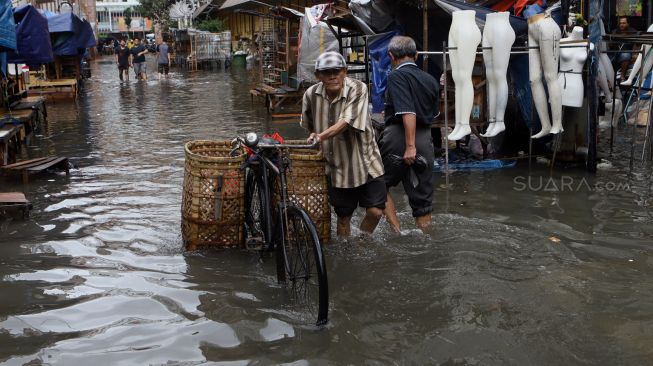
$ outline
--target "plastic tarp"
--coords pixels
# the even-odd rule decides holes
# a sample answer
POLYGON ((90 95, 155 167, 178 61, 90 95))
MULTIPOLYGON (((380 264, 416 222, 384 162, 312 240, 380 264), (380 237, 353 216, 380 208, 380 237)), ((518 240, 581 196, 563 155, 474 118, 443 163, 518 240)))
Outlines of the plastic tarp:
POLYGON ((377 33, 383 32, 393 25, 394 21, 393 17, 389 8, 387 5, 385 0, 351 0, 349 3, 349 7, 353 15, 361 20, 377 33))
POLYGON ((10 50, 16 50, 16 28, 13 15, 12 8, 12 4, 10 0, 0 0, 0 52, 4 52, 10 50))
POLYGON ((381 113, 384 109, 385 92, 387 85, 387 79, 388 75, 392 70, 392 66, 390 58, 387 51, 389 42, 398 32, 395 31, 368 37, 369 55, 372 65, 372 73, 371 77, 372 85, 372 99, 373 113, 381 113))
POLYGON ((298 68, 298 79, 301 81, 316 82, 314 74, 315 61, 320 54, 324 52, 331 51, 339 52, 339 45, 337 39, 325 23, 316 19, 315 14, 310 8, 306 8, 305 15, 302 19, 300 27, 301 29, 298 68))
POLYGON ((11 63, 24 63, 30 65, 37 65, 52 62, 53 56, 47 18, 31 5, 25 5, 14 9, 14 19, 16 23, 17 51, 8 53, 8 61, 11 63))
POLYGON ((54 54, 60 56, 70 56, 83 54, 86 48, 93 47, 97 44, 95 38, 91 25, 85 20, 81 19, 72 13, 63 13, 48 18, 48 24, 51 35, 53 50, 54 54))

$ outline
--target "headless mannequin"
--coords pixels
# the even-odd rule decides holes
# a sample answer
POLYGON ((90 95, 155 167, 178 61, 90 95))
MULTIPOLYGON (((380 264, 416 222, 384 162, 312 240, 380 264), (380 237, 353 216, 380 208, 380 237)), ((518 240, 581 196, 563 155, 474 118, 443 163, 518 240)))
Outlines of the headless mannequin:
POLYGON ((452 70, 452 75, 455 85, 455 127, 452 133, 448 135, 448 140, 458 140, 470 134, 471 130, 469 124, 469 120, 473 104, 474 93, 472 81, 471 77, 476 56, 476 51, 481 39, 481 33, 475 21, 475 11, 471 10, 464 10, 452 12, 452 22, 448 38, 449 47, 456 48, 450 51, 450 58, 452 70))
POLYGON ((488 129, 481 136, 488 137, 492 137, 497 135, 505 130, 504 116, 508 98, 507 70, 510 57, 510 51, 515 39, 515 33, 510 24, 509 20, 510 12, 500 12, 498 13, 488 13, 486 17, 486 21, 483 33, 482 43, 483 47, 492 47, 492 49, 483 49, 483 56, 486 69, 486 74, 488 85, 489 123, 488 129))
MULTIPOLYGON (((584 96, 584 87, 582 77, 582 70, 587 58, 587 40, 583 40, 583 28, 578 26, 573 28, 569 37, 561 39, 560 44, 566 46, 560 49, 560 72, 558 78, 558 84, 561 89, 562 101, 562 105, 572 107, 582 107, 584 96)), ((590 45, 590 49, 593 49, 593 45, 590 45)))
POLYGON ((529 50, 529 77, 535 106, 542 125, 542 130, 531 138, 540 138, 550 133, 555 134, 563 131, 561 120, 562 104, 560 88, 557 82, 558 76, 559 42, 562 33, 554 20, 544 14, 538 14, 528 18, 529 47, 539 47, 529 50), (546 95, 542 81, 542 70, 547 83, 551 111, 552 127, 549 117, 546 95))
MULTIPOLYGON (((640 68, 642 68, 642 58, 644 57, 643 67, 642 72, 643 77, 645 77, 651 69, 653 65, 653 52, 651 52, 651 45, 643 45, 641 49, 643 51, 638 56, 630 74, 627 80, 621 83, 620 85, 629 86, 633 85, 634 79, 639 76, 640 72, 640 68)), ((653 23, 647 30, 647 32, 653 32, 653 23)), ((639 80, 639 86, 641 87, 643 80, 639 80)))
MULTIPOLYGON (((614 79, 615 73, 612 64, 608 55, 605 51, 607 51, 607 45, 605 41, 602 40, 600 50, 601 51, 599 59, 600 63, 598 68, 605 78, 605 80, 610 91, 614 89, 614 79)), ((601 34, 602 36, 606 34, 603 22, 600 22, 601 34)), ((604 91, 605 94, 604 86, 600 86, 604 91)), ((611 101, 612 97, 609 98, 611 101)))

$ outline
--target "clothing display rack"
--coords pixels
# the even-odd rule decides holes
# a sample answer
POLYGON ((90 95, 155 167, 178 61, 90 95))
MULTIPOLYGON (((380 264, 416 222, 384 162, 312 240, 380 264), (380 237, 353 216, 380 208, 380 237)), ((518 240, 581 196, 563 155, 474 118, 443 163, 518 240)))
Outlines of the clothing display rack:
MULTIPOLYGON (((444 92, 444 123, 445 131, 448 131, 449 126, 448 117, 448 97, 447 68, 448 56, 452 50, 456 50, 458 47, 448 47, 446 42, 442 42, 442 47, 443 51, 419 51, 417 55, 423 55, 427 57, 431 55, 438 56, 442 56, 444 92)), ((539 49, 539 46, 512 46, 510 55, 527 54, 529 49, 539 49)), ((449 165, 449 144, 445 142, 445 174, 446 186, 449 187, 449 176, 450 172, 449 165)), ((586 48, 589 56, 590 48, 590 43, 588 40, 585 45, 561 45, 560 48, 586 48)), ((529 155, 528 153, 529 165, 533 156, 532 153, 532 140, 530 137, 532 134, 532 127, 530 128, 529 143, 529 155)), ((554 150, 554 156, 551 163, 553 165, 557 148, 560 142, 560 137, 563 133, 559 133, 554 140, 554 146, 557 146, 554 150)), ((485 47, 479 46, 477 49, 476 55, 483 55, 482 50, 491 50, 493 47, 485 47)), ((533 111, 533 105, 530 110, 533 111)), ((533 119, 531 116, 531 123, 533 119)))

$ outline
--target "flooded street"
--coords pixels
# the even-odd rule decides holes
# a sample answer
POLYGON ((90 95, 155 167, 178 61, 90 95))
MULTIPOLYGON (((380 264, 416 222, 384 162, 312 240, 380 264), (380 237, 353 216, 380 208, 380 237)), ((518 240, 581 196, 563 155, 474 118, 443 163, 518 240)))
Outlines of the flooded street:
MULTIPOLYGON (((119 83, 117 70, 108 57, 97 59, 77 101, 48 103, 49 122, 22 153, 22 159, 51 154, 66 156, 77 166, 70 174, 35 178, 23 186, 19 180, 0 178, 1 191, 24 191, 34 205, 30 219, 13 218, 0 220, 0 365, 198 365, 365 365, 653 365, 653 164, 636 161, 632 174, 627 167, 630 148, 625 126, 620 128, 612 168, 591 175, 579 170, 550 169, 543 165, 520 163, 516 168, 483 172, 454 172, 450 177, 451 189, 446 190, 444 175, 438 174, 434 205, 434 226, 426 236, 416 231, 402 188, 394 191, 405 231, 397 237, 384 221, 372 237, 333 242, 325 248, 330 290, 330 322, 324 330, 307 326, 288 309, 288 298, 276 282, 274 261, 246 251, 211 251, 184 253, 180 225, 185 142, 196 139, 232 139, 237 133, 278 131, 287 139, 307 136, 295 121, 270 121, 260 100, 249 100, 250 74, 245 69, 173 74, 170 80, 156 81, 150 63, 150 81, 119 83)), ((358 224, 362 218, 359 210, 353 221, 358 224)))

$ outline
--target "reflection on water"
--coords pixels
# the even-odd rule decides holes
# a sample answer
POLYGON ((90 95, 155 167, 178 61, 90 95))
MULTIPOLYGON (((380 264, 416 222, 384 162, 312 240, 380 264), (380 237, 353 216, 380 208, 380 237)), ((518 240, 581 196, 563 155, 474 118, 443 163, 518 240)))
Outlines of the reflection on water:
POLYGON ((180 208, 185 142, 195 139, 226 139, 247 131, 279 131, 284 137, 299 138, 306 135, 294 122, 270 120, 260 101, 251 101, 247 90, 252 81, 245 70, 172 74, 171 80, 119 83, 113 65, 97 63, 77 102, 57 102, 49 107, 50 122, 20 155, 24 158, 53 154, 69 156, 78 168, 69 175, 47 176, 23 186, 15 180, 1 180, 2 190, 24 190, 35 205, 30 220, 4 219, 0 223, 0 294, 0 364, 19 365, 31 362, 66 365, 87 364, 125 365, 166 363, 239 365, 256 364, 436 364, 448 365, 653 364, 653 286, 647 278, 653 275, 651 193, 652 165, 636 162, 634 172, 628 172, 629 144, 617 144, 612 168, 590 176, 581 171, 550 170, 536 165, 501 171, 452 173, 450 191, 438 183, 434 205, 434 227, 425 235, 414 230, 408 206, 399 189, 395 191, 405 231, 395 236, 383 222, 374 236, 334 242, 326 248, 332 309, 330 325, 320 331, 304 324, 288 305, 288 294, 276 284, 274 260, 245 252, 223 251, 183 253, 180 232, 180 208), (557 189, 538 185, 539 180, 558 182, 557 189), (562 181, 573 183, 560 190, 562 181))

